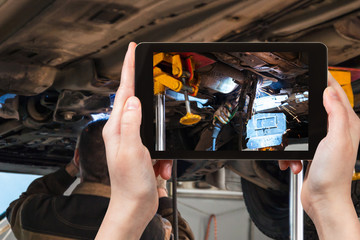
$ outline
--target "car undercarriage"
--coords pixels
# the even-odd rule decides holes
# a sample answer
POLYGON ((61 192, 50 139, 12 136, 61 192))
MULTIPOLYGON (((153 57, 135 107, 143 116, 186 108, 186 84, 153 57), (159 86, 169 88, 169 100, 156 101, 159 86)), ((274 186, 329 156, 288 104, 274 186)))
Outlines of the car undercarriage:
MULTIPOLYGON (((123 57, 129 42, 289 42, 321 42, 328 46, 328 64, 333 67, 360 68, 360 2, 347 0, 297 0, 251 1, 217 0, 153 1, 87 0, 73 1, 69 0, 19 1, 0 0, 0 171, 45 174, 71 161, 79 132, 90 121, 107 116, 111 111, 115 91, 119 85, 123 57)), ((208 149, 214 147, 212 142, 201 141, 201 132, 210 126, 215 116, 230 130, 239 129, 235 122, 251 120, 248 109, 256 107, 258 112, 284 113, 295 131, 286 133, 289 147, 296 140, 297 147, 303 147, 307 137, 307 55, 299 53, 212 53, 192 55, 208 59, 208 64, 195 69, 202 79, 196 101, 191 99, 191 111, 203 119, 197 125, 185 127, 178 122, 186 113, 184 99, 169 90, 167 94, 168 103, 173 108, 167 114, 171 136, 168 147, 194 149, 208 149), (260 94, 264 98, 254 105, 256 94, 260 94), (258 83, 263 86, 263 93, 256 92, 258 83), (225 83, 228 76, 239 81, 225 83), (242 110, 231 112, 235 105, 242 110), (274 80, 283 84, 275 88, 274 80), (227 76, 219 74, 225 69, 227 76), (241 71, 235 67, 242 65, 241 71)), ((223 189, 233 189, 226 177, 234 174, 242 177, 243 185, 254 184, 258 191, 250 193, 254 200, 259 196, 269 199, 279 198, 279 210, 287 207, 283 196, 288 193, 288 172, 281 172, 275 161, 230 161, 225 159, 216 161, 178 160, 178 181, 192 181, 203 180, 223 189)), ((216 149, 226 149, 235 145, 242 149, 249 148, 241 141, 243 129, 238 132, 238 138, 232 138, 224 132, 217 140, 216 149)), ((360 112, 360 75, 353 74, 354 111, 360 112)), ((276 239, 286 239, 286 228, 277 230, 261 229, 276 239)), ((166 65, 161 69, 166 72, 166 65)))

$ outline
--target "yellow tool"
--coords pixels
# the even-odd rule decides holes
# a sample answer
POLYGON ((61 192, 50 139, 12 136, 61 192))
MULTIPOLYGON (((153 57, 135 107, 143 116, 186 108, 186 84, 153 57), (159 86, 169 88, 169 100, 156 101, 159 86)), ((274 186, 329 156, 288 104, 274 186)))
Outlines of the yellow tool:
POLYGON ((201 120, 201 116, 191 113, 190 103, 188 99, 188 94, 186 90, 184 94, 185 98, 185 103, 187 114, 183 117, 181 118, 179 122, 184 125, 192 125, 197 123, 201 120))
MULTIPOLYGON (((191 86, 185 86, 183 82, 176 78, 182 78, 183 76, 182 64, 181 59, 179 54, 173 54, 160 52, 153 55, 153 67, 154 89, 154 95, 160 94, 164 94, 166 87, 174 91, 178 92, 181 90, 185 90, 184 94, 185 98, 185 102, 187 113, 185 116, 180 119, 180 123, 184 125, 193 125, 201 120, 201 116, 191 113, 189 100, 188 99, 188 90, 191 90, 191 92, 195 92, 195 88, 191 86), (160 68, 155 66, 164 61, 171 64, 172 72, 172 76, 167 73, 163 72, 160 68)), ((191 68, 191 76, 193 76, 193 68, 191 68)))
POLYGON ((174 77, 178 78, 182 76, 183 72, 182 71, 182 65, 180 55, 176 54, 172 55, 168 53, 162 53, 162 52, 153 55, 153 61, 154 93, 155 95, 159 93, 164 93, 165 91, 165 87, 167 87, 174 91, 179 92, 183 87, 183 83, 179 80, 174 77), (160 68, 156 67, 161 61, 164 61, 171 64, 172 68, 172 76, 162 71, 160 68))
POLYGON ((174 78, 166 73, 162 72, 160 68, 156 67, 153 69, 154 79, 154 94, 163 93, 165 92, 165 87, 167 87, 174 91, 179 92, 183 87, 183 83, 177 79, 175 78, 174 78))

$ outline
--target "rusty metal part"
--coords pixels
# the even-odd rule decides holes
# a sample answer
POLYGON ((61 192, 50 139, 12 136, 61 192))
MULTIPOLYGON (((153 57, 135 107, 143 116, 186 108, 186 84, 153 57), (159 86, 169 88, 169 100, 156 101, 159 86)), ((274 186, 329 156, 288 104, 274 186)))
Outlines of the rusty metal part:
POLYGON ((67 89, 75 91, 90 91, 94 93, 107 95, 111 93, 115 93, 120 83, 119 78, 112 76, 100 76, 97 72, 93 60, 87 60, 72 65, 62 69, 56 76, 54 83, 52 86, 52 88, 60 92, 64 89, 67 89))
POLYGON ((21 121, 15 120, 9 120, 4 123, 0 124, 0 136, 2 136, 12 131, 17 131, 23 128, 21 121))
POLYGON ((61 112, 61 116, 62 114, 64 118, 64 120, 69 121, 71 121, 76 114, 75 112, 71 111, 64 111, 66 112, 61 112))
POLYGON ((26 106, 27 111, 31 118, 35 120, 35 121, 42 122, 49 120, 49 117, 51 117, 52 111, 49 109, 41 105, 40 99, 39 99, 35 97, 32 97, 28 99, 26 106))
POLYGON ((301 54, 305 54, 300 52, 283 52, 279 53, 275 52, 253 52, 248 54, 250 54, 257 57, 261 59, 267 63, 267 69, 255 69, 262 72, 267 72, 281 79, 285 79, 294 78, 308 71, 308 66, 302 62, 302 58, 301 54))
POLYGON ((55 68, 35 65, 29 64, 25 64, 13 62, 0 61, 0 92, 9 93, 13 93, 21 95, 28 96, 36 95, 43 92, 47 89, 53 84, 57 70, 55 68))
POLYGON ((0 118, 7 119, 13 119, 20 120, 19 111, 18 112, 19 104, 19 96, 14 94, 6 94, 1 96, 0 97, 1 101, 0 102, 0 118))
POLYGON ((265 39, 270 39, 273 37, 290 36, 288 35, 294 34, 304 29, 308 29, 315 26, 325 23, 338 18, 352 12, 357 9, 360 9, 360 1, 346 0, 341 1, 323 1, 323 4, 319 4, 317 8, 312 7, 307 9, 305 8, 299 11, 294 15, 289 15, 284 18, 283 21, 279 22, 268 28, 264 34, 265 39))
POLYGON ((83 92, 78 91, 74 91, 64 90, 59 96, 55 111, 54 112, 54 121, 62 122, 75 121, 79 121, 84 117, 82 116, 98 113, 104 113, 110 111, 110 100, 108 96, 104 96, 93 94, 90 95, 83 92))
POLYGON ((240 85, 244 83, 245 79, 244 74, 240 71, 227 65, 220 62, 215 63, 196 70, 196 72, 200 79, 200 88, 205 87, 216 92, 226 93, 225 94, 229 93, 235 89, 240 85))
POLYGON ((344 38, 348 40, 360 43, 360 15, 359 15, 348 18, 342 19, 336 22, 335 21, 334 27, 337 33, 344 38))
POLYGON ((265 79, 270 80, 274 82, 277 82, 277 79, 272 77, 266 76, 257 71, 252 68, 245 66, 243 61, 239 58, 227 53, 214 52, 213 54, 221 61, 227 64, 236 69, 241 70, 247 70, 256 74, 260 76, 265 79))

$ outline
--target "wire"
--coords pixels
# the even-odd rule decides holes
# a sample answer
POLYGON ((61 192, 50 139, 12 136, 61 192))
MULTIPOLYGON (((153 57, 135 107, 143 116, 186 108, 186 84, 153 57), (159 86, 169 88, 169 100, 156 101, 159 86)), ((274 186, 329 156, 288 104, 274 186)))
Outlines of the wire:
POLYGON ((212 219, 214 219, 214 240, 217 240, 217 222, 216 217, 213 213, 211 216, 210 214, 209 220, 207 226, 206 234, 205 239, 206 240, 208 240, 209 236, 209 232, 212 219))

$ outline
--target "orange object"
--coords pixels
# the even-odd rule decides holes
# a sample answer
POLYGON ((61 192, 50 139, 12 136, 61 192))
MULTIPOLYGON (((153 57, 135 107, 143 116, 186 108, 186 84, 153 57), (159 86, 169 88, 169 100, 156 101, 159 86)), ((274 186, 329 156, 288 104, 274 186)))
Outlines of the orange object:
POLYGON ((217 222, 216 217, 213 213, 212 215, 210 215, 207 227, 205 239, 206 240, 210 239, 209 238, 209 232, 210 228, 211 220, 214 219, 214 240, 217 240, 217 222))
POLYGON ((197 123, 201 120, 201 116, 194 114, 188 112, 185 116, 180 119, 180 123, 184 125, 192 125, 197 123))
POLYGON ((337 81, 341 86, 345 92, 347 96, 352 107, 354 107, 354 97, 352 88, 351 83, 351 73, 350 71, 337 69, 332 68, 329 70, 331 74, 337 81))

